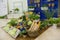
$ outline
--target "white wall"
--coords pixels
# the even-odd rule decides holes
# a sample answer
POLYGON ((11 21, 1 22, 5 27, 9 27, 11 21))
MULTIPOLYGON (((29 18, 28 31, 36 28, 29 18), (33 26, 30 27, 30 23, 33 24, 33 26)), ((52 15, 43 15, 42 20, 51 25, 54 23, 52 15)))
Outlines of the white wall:
POLYGON ((27 0, 8 0, 9 6, 9 11, 11 11, 14 7, 13 6, 13 2, 17 2, 18 1, 23 3, 23 7, 22 5, 23 8, 23 12, 28 11, 27 0))
POLYGON ((7 0, 2 0, 4 1, 0 0, 0 16, 4 16, 8 14, 7 5, 7 0))
MULTIPOLYGON (((4 4, 6 4, 6 7, 7 7, 6 10, 4 10, 1 12, 1 10, 2 8, 0 7, 0 16, 3 16, 9 13, 7 13, 8 11, 7 11, 7 8, 8 8, 9 11, 11 11, 14 7, 13 7, 13 2, 17 2, 17 1, 22 2, 23 5, 22 6, 23 9, 22 9, 23 12, 28 11, 27 0, 4 0, 5 1, 4 4), (8 7, 7 7, 7 1, 8 1, 8 7), (9 7, 9 8, 8 7, 9 7)), ((0 5, 1 6, 1 5, 0 5)), ((2 5, 3 6, 3 5, 2 5)), ((21 7, 20 8, 21 8, 21 7)))

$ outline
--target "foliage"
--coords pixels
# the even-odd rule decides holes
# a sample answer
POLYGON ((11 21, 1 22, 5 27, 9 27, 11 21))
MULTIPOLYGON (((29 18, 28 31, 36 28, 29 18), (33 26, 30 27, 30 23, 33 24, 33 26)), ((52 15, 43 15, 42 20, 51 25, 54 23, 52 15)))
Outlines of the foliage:
POLYGON ((32 21, 30 19, 27 24, 30 25, 32 24, 32 21))
POLYGON ((23 21, 26 21, 26 16, 24 15, 23 17, 22 15, 23 21))
POLYGON ((50 23, 46 20, 44 21, 42 21, 40 27, 40 29, 42 29, 46 27, 48 27, 46 26, 50 23))
POLYGON ((51 12, 47 10, 48 11, 43 11, 46 13, 44 13, 47 18, 48 19, 52 18, 54 14, 54 11, 51 11, 51 12))
POLYGON ((60 23, 60 18, 50 18, 49 20, 45 20, 41 22, 41 24, 40 29, 41 29, 45 28, 48 24, 52 25, 55 24, 60 23))
POLYGON ((30 14, 29 17, 31 19, 35 20, 40 19, 40 16, 39 15, 32 13, 34 14, 30 14))
POLYGON ((27 8, 34 8, 34 6, 30 6, 27 8))
POLYGON ((57 23, 60 23, 60 18, 58 18, 56 19, 57 23))
POLYGON ((60 18, 50 18, 49 21, 50 24, 56 24, 60 22, 60 18))
POLYGON ((6 18, 8 16, 4 15, 6 16, 0 16, 0 19, 6 18))
POLYGON ((27 33, 25 29, 24 31, 23 29, 22 34, 26 34, 27 33))
POLYGON ((10 24, 12 26, 16 26, 18 22, 17 19, 12 19, 7 23, 10 24))
POLYGON ((41 7, 48 7, 48 4, 45 4, 41 7))
POLYGON ((14 9, 14 11, 19 11, 19 8, 15 8, 17 9, 14 9))

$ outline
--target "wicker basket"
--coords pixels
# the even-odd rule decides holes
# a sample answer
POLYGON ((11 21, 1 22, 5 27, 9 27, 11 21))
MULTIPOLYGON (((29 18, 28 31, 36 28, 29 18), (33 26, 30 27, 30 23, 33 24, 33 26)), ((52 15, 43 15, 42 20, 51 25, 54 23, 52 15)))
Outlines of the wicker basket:
POLYGON ((40 29, 37 30, 33 32, 29 31, 28 30, 28 35, 31 37, 36 37, 40 35, 39 31, 40 33, 40 29))
POLYGON ((28 31, 28 35, 31 37, 37 37, 39 35, 40 29, 40 21, 38 20, 34 20, 31 26, 28 31))

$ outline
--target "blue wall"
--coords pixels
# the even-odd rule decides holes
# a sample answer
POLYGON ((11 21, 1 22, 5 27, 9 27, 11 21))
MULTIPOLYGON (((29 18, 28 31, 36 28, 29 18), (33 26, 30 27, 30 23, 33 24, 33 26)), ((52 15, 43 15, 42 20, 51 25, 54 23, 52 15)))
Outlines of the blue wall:
POLYGON ((46 0, 40 0, 40 2, 39 3, 34 3, 34 1, 35 0, 32 0, 33 3, 31 4, 30 5, 30 0, 28 0, 28 6, 35 6, 33 11, 37 13, 40 13, 40 19, 42 20, 46 19, 46 17, 43 10, 41 10, 41 7, 45 4, 50 4, 54 3, 55 4, 54 7, 49 7, 48 5, 48 9, 51 13, 52 9, 55 11, 53 18, 54 17, 58 17, 58 10, 57 12, 58 8, 58 0, 51 1, 49 2, 46 0), (40 5, 38 8, 38 4, 40 5))

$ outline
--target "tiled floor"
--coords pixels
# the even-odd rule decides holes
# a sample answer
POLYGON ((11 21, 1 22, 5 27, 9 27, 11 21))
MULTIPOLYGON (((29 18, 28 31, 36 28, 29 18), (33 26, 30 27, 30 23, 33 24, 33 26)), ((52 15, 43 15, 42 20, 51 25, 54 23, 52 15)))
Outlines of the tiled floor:
POLYGON ((9 20, 4 19, 0 19, 0 40, 16 40, 14 39, 3 30, 2 27, 5 26, 8 21, 9 20))
MULTIPOLYGON (((45 32, 35 39, 36 40, 60 40, 60 28, 54 29, 56 28, 50 27, 49 29, 45 31, 45 32)), ((0 19, 0 40, 16 40, 14 39, 4 31, 1 27, 5 25, 7 24, 5 23, 7 23, 9 19, 0 19)))
POLYGON ((56 28, 50 27, 49 29, 45 31, 45 32, 35 39, 36 40, 60 40, 60 28, 54 29, 56 28))

